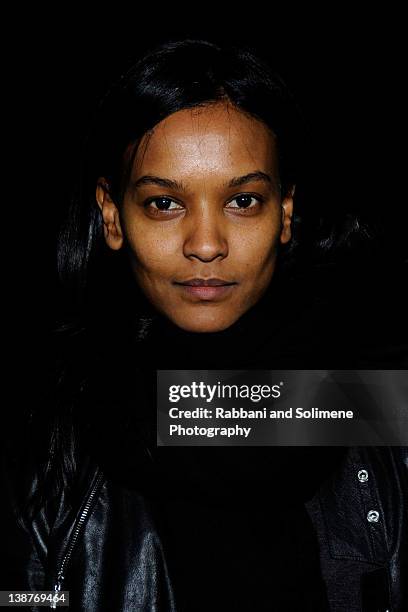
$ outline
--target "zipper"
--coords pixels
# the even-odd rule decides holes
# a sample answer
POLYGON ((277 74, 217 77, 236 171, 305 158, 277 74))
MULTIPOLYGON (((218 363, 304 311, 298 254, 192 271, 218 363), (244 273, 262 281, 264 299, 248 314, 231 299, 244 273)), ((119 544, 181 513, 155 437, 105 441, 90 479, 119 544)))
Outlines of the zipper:
MULTIPOLYGON (((79 516, 72 532, 66 552, 58 568, 56 581, 53 590, 56 596, 61 590, 62 585, 65 578, 65 573, 74 549, 82 528, 89 514, 95 497, 104 479, 103 473, 98 472, 93 486, 79 516)), ((56 609, 56 601, 53 601, 50 606, 52 609, 56 609)))

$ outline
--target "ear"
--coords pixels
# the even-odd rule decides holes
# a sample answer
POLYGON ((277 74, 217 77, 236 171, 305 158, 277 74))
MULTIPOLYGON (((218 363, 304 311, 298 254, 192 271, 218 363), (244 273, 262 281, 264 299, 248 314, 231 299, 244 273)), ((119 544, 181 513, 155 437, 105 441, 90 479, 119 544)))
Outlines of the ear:
POLYGON ((119 211, 110 196, 108 182, 102 177, 97 180, 96 195, 96 201, 101 211, 103 220, 105 241, 110 248, 114 250, 119 250, 123 244, 123 234, 120 223, 119 211))
POLYGON ((293 213, 293 199, 295 191, 295 185, 291 187, 288 193, 283 200, 281 204, 282 210, 282 226, 280 238, 281 243, 284 244, 290 241, 291 237, 292 237, 291 224, 293 213))

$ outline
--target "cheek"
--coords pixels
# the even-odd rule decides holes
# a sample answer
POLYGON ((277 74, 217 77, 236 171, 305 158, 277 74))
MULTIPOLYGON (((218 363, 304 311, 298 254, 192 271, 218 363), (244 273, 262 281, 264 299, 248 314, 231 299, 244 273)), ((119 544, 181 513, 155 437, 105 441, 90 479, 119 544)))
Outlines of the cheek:
POLYGON ((275 223, 270 222, 259 225, 252 228, 248 228, 246 232, 239 233, 234 237, 233 248, 231 248, 231 254, 242 272, 242 276, 253 282, 261 276, 265 275, 273 263, 275 259, 279 238, 279 229, 275 223))
POLYGON ((131 257, 132 263, 136 271, 151 278, 159 277, 163 276, 167 277, 177 265, 180 248, 180 239, 172 232, 168 232, 164 231, 159 228, 152 228, 142 223, 132 222, 125 225, 125 233, 131 257))

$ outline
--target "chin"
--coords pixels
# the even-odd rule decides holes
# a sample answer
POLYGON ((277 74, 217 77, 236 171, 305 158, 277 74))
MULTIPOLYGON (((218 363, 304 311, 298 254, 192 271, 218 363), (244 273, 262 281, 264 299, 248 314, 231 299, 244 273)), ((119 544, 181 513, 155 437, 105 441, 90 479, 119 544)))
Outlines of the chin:
POLYGON ((207 313, 202 314, 194 313, 194 315, 182 317, 177 317, 175 318, 169 317, 174 324, 185 331, 197 333, 211 333, 220 332, 228 328, 238 320, 239 316, 232 316, 210 315, 207 313))

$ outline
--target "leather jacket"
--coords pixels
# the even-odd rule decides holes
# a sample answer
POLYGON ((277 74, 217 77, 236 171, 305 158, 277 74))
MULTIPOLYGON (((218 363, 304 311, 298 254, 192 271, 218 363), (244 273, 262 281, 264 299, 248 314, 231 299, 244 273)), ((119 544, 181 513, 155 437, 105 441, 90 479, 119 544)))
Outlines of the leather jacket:
MULTIPOLYGON (((77 505, 68 509, 63 493, 56 507, 42 509, 27 527, 12 514, 15 487, 11 471, 5 474, 10 508, 4 536, 8 556, 7 571, 3 578, 2 588, 6 590, 35 590, 70 591, 70 609, 89 612, 106 610, 113 611, 175 611, 174 598, 161 543, 146 502, 140 494, 117 485, 105 477, 97 465, 90 460, 82 467, 81 482, 77 505)), ((36 487, 38 483, 34 479, 31 486, 36 487)))
POLYGON ((306 505, 319 538, 321 569, 326 586, 330 610, 347 612, 361 611, 402 612, 408 609, 408 516, 407 508, 408 494, 408 449, 400 447, 369 447, 355 448, 351 447, 340 469, 324 483, 318 492, 306 505))
MULTIPOLYGON (((6 465, 5 475, 8 491, 5 518, 2 522, 3 529, 2 540, 7 550, 7 571, 2 574, 3 590, 68 590, 70 594, 70 609, 97 612, 105 610, 120 612, 170 612, 179 610, 159 532, 153 519, 149 503, 141 494, 107 478, 97 465, 90 461, 84 464, 77 507, 67 510, 63 495, 53 513, 42 509, 28 527, 21 524, 12 512, 13 490, 16 486, 11 469, 6 465)), ((408 533, 408 449, 398 447, 352 448, 347 450, 339 466, 305 505, 318 539, 321 572, 327 595, 324 609, 333 612, 401 612, 407 611, 408 533)), ((293 609, 278 607, 273 600, 265 603, 265 610, 293 609)), ((305 603, 304 610, 312 609, 305 603)), ((200 596, 197 592, 197 610, 200 596)), ((214 601, 214 611, 219 609, 214 601)))

